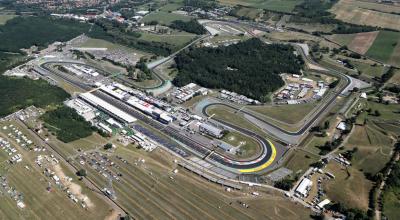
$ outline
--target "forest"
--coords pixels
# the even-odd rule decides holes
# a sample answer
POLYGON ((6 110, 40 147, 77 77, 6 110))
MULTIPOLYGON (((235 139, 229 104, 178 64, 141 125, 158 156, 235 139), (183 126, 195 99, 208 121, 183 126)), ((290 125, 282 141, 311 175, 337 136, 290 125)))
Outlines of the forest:
POLYGON ((255 38, 249 40, 228 46, 215 48, 195 48, 178 55, 175 60, 179 73, 173 82, 176 86, 183 86, 191 82, 194 82, 204 87, 215 89, 226 89, 262 101, 267 100, 267 94, 274 91, 285 84, 278 74, 287 73, 299 74, 304 62, 301 56, 294 55, 294 50, 291 45, 273 44, 268 45, 255 38))
POLYGON ((77 114, 75 110, 65 106, 62 106, 54 110, 47 112, 41 117, 45 123, 45 127, 52 133, 56 135, 58 139, 66 143, 86 137, 92 134, 94 130, 89 122, 85 121, 83 117, 77 114))
POLYGON ((15 78, 0 76, 0 94, 2 94, 0 97, 0 117, 3 117, 16 111, 27 107, 33 105, 37 107, 45 108, 50 105, 59 105, 70 96, 66 92, 58 87, 50 85, 47 81, 41 80, 34 80, 23 78, 15 78))
POLYGON ((200 35, 207 33, 206 29, 195 20, 194 19, 187 22, 179 20, 174 20, 170 26, 170 27, 179 30, 184 31, 195 34, 200 35))
POLYGON ((90 27, 89 24, 82 23, 74 21, 62 19, 53 19, 49 17, 36 17, 32 16, 26 17, 20 16, 8 21, 4 26, 0 26, 0 51, 3 51, 19 53, 21 48, 28 48, 34 45, 38 46, 40 48, 46 47, 50 43, 57 41, 67 41, 79 35, 88 31, 90 27))

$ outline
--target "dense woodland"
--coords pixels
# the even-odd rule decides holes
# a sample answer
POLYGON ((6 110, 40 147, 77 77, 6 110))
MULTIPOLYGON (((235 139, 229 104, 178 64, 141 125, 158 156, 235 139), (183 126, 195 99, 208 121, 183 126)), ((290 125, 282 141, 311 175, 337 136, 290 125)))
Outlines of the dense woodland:
POLYGON ((210 10, 216 7, 218 4, 216 0, 184 0, 183 2, 186 7, 200 8, 204 10, 210 10))
POLYGON ((43 108, 50 105, 57 105, 61 104, 64 100, 68 98, 69 96, 65 91, 58 87, 50 85, 46 81, 42 80, 33 80, 22 78, 13 78, 2 76, 0 76, 0 117, 5 116, 14 112, 32 105, 43 108))
POLYGON ((191 20, 187 22, 179 20, 174 20, 170 26, 170 27, 175 29, 184 31, 195 34, 199 35, 206 34, 207 32, 205 28, 195 20, 191 20))
POLYGON ((21 48, 28 48, 34 45, 41 47, 45 47, 50 43, 57 41, 66 41, 88 31, 91 25, 74 21, 62 19, 54 19, 47 17, 36 17, 32 16, 26 17, 20 16, 8 21, 4 26, 0 26, 0 51, 16 52, 19 53, 21 48))
POLYGON ((294 73, 298 74, 303 66, 304 62, 300 56, 296 56, 292 47, 288 45, 284 45, 276 44, 268 45, 255 38, 236 44, 225 47, 211 48, 196 48, 184 53, 179 54, 175 59, 179 73, 172 83, 178 86, 182 86, 191 82, 195 82, 204 87, 216 89, 225 89, 239 93, 262 101, 267 99, 267 94, 274 91, 285 84, 279 75, 281 73, 294 73))
POLYGON ((46 112, 42 117, 43 121, 45 122, 45 126, 48 130, 56 135, 58 139, 66 143, 86 137, 92 134, 94 130, 89 122, 85 121, 83 117, 77 114, 75 110, 65 106, 63 106, 54 110, 46 112))

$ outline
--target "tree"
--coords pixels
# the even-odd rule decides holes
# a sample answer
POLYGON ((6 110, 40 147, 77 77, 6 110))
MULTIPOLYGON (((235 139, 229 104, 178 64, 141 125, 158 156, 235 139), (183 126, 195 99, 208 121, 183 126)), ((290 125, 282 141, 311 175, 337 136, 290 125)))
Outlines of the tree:
POLYGON ((87 171, 85 169, 82 169, 78 170, 76 174, 81 177, 85 177, 87 175, 87 171))
POLYGON ((329 121, 325 121, 324 124, 324 129, 328 129, 330 125, 330 122, 329 121))
POLYGON ((107 150, 111 149, 113 146, 113 144, 112 143, 108 143, 104 145, 104 149, 107 150))

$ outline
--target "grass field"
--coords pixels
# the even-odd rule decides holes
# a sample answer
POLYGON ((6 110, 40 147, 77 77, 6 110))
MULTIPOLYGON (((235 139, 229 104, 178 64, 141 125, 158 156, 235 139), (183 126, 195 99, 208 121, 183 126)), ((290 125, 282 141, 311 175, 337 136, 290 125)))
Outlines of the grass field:
POLYGON ((300 4, 303 0, 245 0, 219 0, 220 3, 227 5, 241 5, 260 9, 264 9, 273 11, 289 13, 292 12, 296 5, 300 4))
POLYGON ((394 73, 393 77, 387 82, 394 84, 400 85, 400 69, 396 69, 395 71, 394 69, 394 73))
POLYGON ((246 108, 254 111, 266 116, 266 117, 270 117, 279 121, 290 124, 294 124, 299 122, 309 113, 315 108, 317 104, 315 103, 306 103, 308 104, 291 105, 287 105, 265 106, 252 106, 246 107, 246 108))
POLYGON ((157 12, 153 12, 145 16, 142 20, 142 22, 149 22, 156 21, 160 24, 166 25, 170 25, 173 21, 178 20, 186 21, 190 21, 192 18, 188 16, 173 13, 169 13, 164 11, 159 11, 157 12))
POLYGON ((369 49, 366 54, 367 55, 382 61, 386 62, 390 61, 392 55, 393 56, 399 56, 396 54, 394 54, 395 50, 396 47, 399 42, 400 37, 400 33, 396 32, 384 31, 380 31, 376 39, 372 45, 369 49))
POLYGON ((400 15, 396 14, 391 14, 390 12, 400 13, 400 7, 394 7, 391 5, 380 4, 362 1, 354 0, 341 0, 333 6, 330 11, 335 14, 337 19, 347 22, 357 24, 363 25, 376 26, 384 28, 388 28, 398 30, 400 30, 400 15))
POLYGON ((366 211, 368 208, 368 204, 369 192, 372 187, 372 183, 366 179, 363 173, 352 167, 349 167, 347 170, 334 161, 328 164, 325 170, 335 175, 335 179, 328 181, 324 187, 326 189, 328 198, 332 201, 339 202, 350 208, 357 208, 366 211))
POLYGON ((379 116, 379 119, 388 120, 390 121, 397 120, 399 119, 400 105, 392 104, 385 105, 385 104, 369 101, 367 104, 367 106, 373 110, 378 110, 381 114, 381 116, 379 116))
POLYGON ((89 38, 89 39, 79 46, 79 47, 86 48, 106 48, 109 50, 122 50, 136 53, 140 55, 145 55, 146 53, 121 45, 104 40, 100 39, 89 38))
POLYGON ((167 35, 161 35, 149 33, 140 33, 142 34, 140 38, 141 39, 146 41, 155 42, 164 42, 175 46, 176 47, 180 47, 187 44, 191 41, 196 37, 196 35, 191 34, 183 32, 182 33, 167 35))
POLYGON ((235 15, 238 17, 243 17, 254 20, 254 19, 258 18, 263 11, 262 9, 253 8, 245 7, 241 7, 235 10, 235 15))
POLYGON ((298 150, 294 150, 296 151, 291 152, 291 154, 287 159, 284 164, 285 167, 289 169, 293 170, 294 173, 302 173, 306 171, 312 163, 316 162, 320 159, 319 156, 314 155, 304 151, 298 150))
POLYGON ((382 133, 378 130, 372 125, 360 126, 355 126, 354 130, 348 141, 345 145, 345 150, 351 150, 357 147, 358 151, 354 153, 351 163, 352 162, 354 167, 366 173, 370 173, 373 175, 380 171, 386 164, 390 160, 391 156, 391 152, 392 146, 391 139, 382 133))
POLYGON ((183 4, 175 3, 169 3, 165 5, 158 10, 165 12, 169 12, 177 10, 183 6, 183 4))
POLYGON ((380 64, 376 64, 376 66, 374 66, 369 63, 368 63, 361 61, 357 61, 353 60, 351 63, 357 68, 357 70, 361 71, 363 76, 364 75, 368 77, 368 78, 372 78, 376 77, 380 78, 382 75, 383 74, 384 66, 380 64))
POLYGON ((236 156, 239 158, 248 158, 256 155, 261 149, 261 148, 258 142, 252 138, 248 136, 243 135, 240 133, 234 131, 230 131, 227 135, 224 136, 222 140, 227 143, 233 146, 240 146, 240 150, 242 152, 236 156))
POLYGON ((384 192, 383 210, 383 214, 389 219, 400 219, 400 213, 398 209, 399 209, 400 203, 399 194, 400 196, 400 189, 396 188, 398 189, 392 189, 384 192))

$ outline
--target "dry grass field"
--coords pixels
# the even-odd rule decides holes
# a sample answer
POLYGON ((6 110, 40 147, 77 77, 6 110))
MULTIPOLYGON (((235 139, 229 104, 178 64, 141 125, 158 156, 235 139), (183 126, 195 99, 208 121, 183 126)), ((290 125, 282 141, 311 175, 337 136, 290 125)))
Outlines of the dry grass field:
POLYGON ((379 31, 375 31, 373 32, 357 33, 348 45, 348 48, 356 52, 361 54, 365 54, 371 46, 375 40, 378 35, 379 31))
POLYGON ((335 179, 333 179, 327 182, 324 188, 326 189, 328 198, 333 201, 343 203, 346 207, 355 208, 361 209, 365 211, 368 209, 368 204, 369 192, 373 184, 368 180, 367 180, 362 172, 352 167, 344 168, 336 162, 332 162, 328 164, 325 170, 335 175, 335 179))
POLYGON ((356 24, 365 25, 376 26, 384 28, 388 28, 398 30, 400 30, 400 15, 396 14, 392 14, 391 12, 398 13, 400 12, 400 7, 389 5, 380 4, 360 1, 354 0, 341 0, 332 7, 330 11, 335 14, 337 19, 347 22, 356 24))

